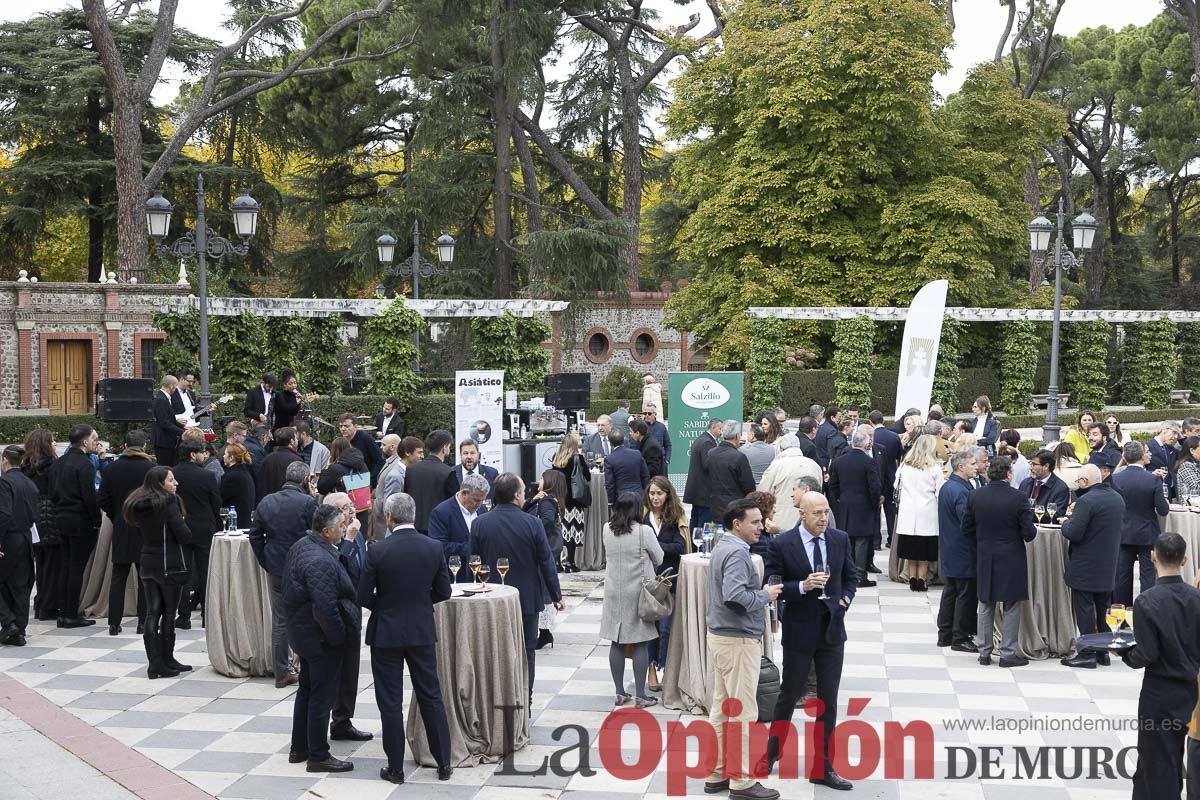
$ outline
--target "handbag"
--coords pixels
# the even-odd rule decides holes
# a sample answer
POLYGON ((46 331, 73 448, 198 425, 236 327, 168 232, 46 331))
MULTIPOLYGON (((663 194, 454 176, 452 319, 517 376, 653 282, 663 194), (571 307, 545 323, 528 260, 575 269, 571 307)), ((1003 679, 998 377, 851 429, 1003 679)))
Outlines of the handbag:
POLYGON ((570 486, 570 499, 575 506, 584 507, 590 507, 592 500, 589 477, 585 477, 578 458, 573 459, 570 486))
MULTIPOLYGON (((643 622, 656 622, 669 616, 673 610, 673 599, 671 592, 673 570, 669 569, 651 578, 646 577, 643 568, 638 604, 638 615, 643 622)), ((641 555, 639 561, 645 563, 644 526, 639 526, 639 540, 641 544, 641 555)))

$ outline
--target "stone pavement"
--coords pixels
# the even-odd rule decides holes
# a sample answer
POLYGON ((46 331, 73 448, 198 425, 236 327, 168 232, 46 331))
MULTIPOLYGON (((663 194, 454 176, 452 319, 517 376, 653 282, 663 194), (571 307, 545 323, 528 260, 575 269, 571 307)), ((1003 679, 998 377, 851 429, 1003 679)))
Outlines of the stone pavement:
MULTIPOLYGON (((377 778, 384 761, 381 742, 333 742, 333 754, 355 761, 354 772, 333 776, 312 775, 287 762, 293 691, 275 689, 270 679, 228 679, 208 668, 203 629, 179 632, 178 658, 197 667, 178 679, 147 680, 141 639, 131 632, 110 638, 103 624, 80 630, 60 630, 45 622, 31 625, 27 648, 0 648, 0 704, 23 718, 40 702, 64 715, 46 734, 75 741, 74 753, 91 754, 119 780, 139 770, 131 789, 138 797, 202 798, 209 795, 232 800, 382 800, 386 798, 557 800, 660 800, 666 796, 666 759, 641 780, 620 780, 603 770, 597 750, 598 730, 612 708, 613 687, 608 673, 607 644, 598 638, 602 590, 598 575, 567 575, 576 589, 558 625, 555 648, 539 651, 531 743, 514 757, 515 771, 529 772, 556 751, 577 743, 574 734, 556 737, 559 726, 580 725, 590 731, 592 776, 578 775, 579 749, 563 758, 568 776, 516 774, 495 765, 457 769, 450 783, 439 783, 434 772, 406 762, 407 784, 397 788, 377 778), (99 736, 120 746, 83 745, 85 735, 99 736), (161 772, 128 766, 135 757, 157 765, 161 772)), ((905 766, 907 780, 885 780, 883 766, 855 784, 854 799, 1113 800, 1130 796, 1128 780, 1074 778, 1075 751, 1065 749, 1065 773, 1057 773, 1052 760, 1046 779, 1016 780, 1016 747, 1106 747, 1114 751, 1136 743, 1133 731, 1050 731, 950 730, 963 721, 1011 718, 1040 725, 1129 723, 1135 715, 1140 675, 1121 664, 1095 670, 1069 670, 1053 660, 1011 670, 979 666, 973 656, 935 647, 938 589, 920 595, 886 580, 876 589, 862 589, 847 619, 849 637, 841 693, 840 719, 851 697, 869 701, 858 716, 883 735, 885 722, 929 721, 935 733, 935 780, 912 780, 912 765, 905 766), (980 766, 970 778, 946 781, 948 749, 955 746, 960 770, 967 750, 996 746, 1003 777, 980 781, 980 766)), ((49 743, 35 738, 0 747, 0 781, 35 766, 66 780, 105 780, 65 752, 46 753, 49 743)), ((368 649, 363 650, 356 725, 379 734, 380 724, 372 690, 368 649)), ((767 779, 786 799, 843 796, 802 780, 767 779)), ((41 779, 26 779, 14 795, 0 782, 0 797, 69 797, 75 790, 47 793, 24 785, 41 779)), ((87 787, 86 798, 129 797, 110 783, 87 787)), ((657 707, 650 709, 660 724, 697 718, 657 707)), ((627 729, 622 739, 627 764, 635 761, 636 734, 627 729)), ((687 781, 688 796, 704 796, 699 779, 687 781)), ((852 763, 859 755, 858 741, 851 738, 852 763)))
POLYGON ((91 800, 135 800, 135 796, 122 786, 51 740, 6 710, 0 708, 0 787, 6 800, 53 800, 73 796, 87 797, 91 800))

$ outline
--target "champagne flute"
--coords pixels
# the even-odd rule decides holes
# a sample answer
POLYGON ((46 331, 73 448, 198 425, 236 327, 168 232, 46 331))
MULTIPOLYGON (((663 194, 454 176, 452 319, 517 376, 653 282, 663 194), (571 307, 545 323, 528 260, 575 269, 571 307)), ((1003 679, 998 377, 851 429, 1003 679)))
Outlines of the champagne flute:
POLYGON ((1050 523, 1053 524, 1055 520, 1058 509, 1057 503, 1051 502, 1045 503, 1045 510, 1050 519, 1050 523))
POLYGON ((480 556, 477 554, 470 554, 468 561, 468 567, 475 576, 475 583, 479 584, 478 574, 482 561, 480 556))
POLYGON ((491 570, 489 564, 483 563, 479 567, 478 574, 483 592, 491 591, 490 590, 487 585, 491 570))
MULTIPOLYGON (((821 600, 826 600, 830 599, 825 590, 824 584, 821 588, 821 592, 817 599, 821 600)), ((824 568, 821 572, 814 572, 813 574, 824 576, 828 580, 829 574, 828 568, 824 568)))
POLYGON ((510 567, 510 563, 508 557, 500 557, 496 563, 496 568, 502 580, 502 585, 505 585, 505 577, 508 572, 510 567))
POLYGON ((701 553, 703 541, 703 530, 700 526, 692 529, 692 541, 694 545, 696 553, 701 553))
POLYGON ((1027 499, 1028 505, 1031 511, 1035 508, 1036 500, 1031 496, 1027 499))
POLYGON ((1125 616, 1125 606, 1122 604, 1111 604, 1106 613, 1105 619, 1111 630, 1113 635, 1112 640, 1109 645, 1109 649, 1120 649, 1118 633, 1120 622, 1124 620, 1125 616))
POLYGON ((461 568, 462 564, 460 556, 455 555, 448 558, 448 567, 452 574, 454 583, 457 583, 457 575, 461 568))
POLYGON ((1041 524, 1046 511, 1045 507, 1039 504, 1035 506, 1034 511, 1035 514, 1038 519, 1039 524, 1041 524))

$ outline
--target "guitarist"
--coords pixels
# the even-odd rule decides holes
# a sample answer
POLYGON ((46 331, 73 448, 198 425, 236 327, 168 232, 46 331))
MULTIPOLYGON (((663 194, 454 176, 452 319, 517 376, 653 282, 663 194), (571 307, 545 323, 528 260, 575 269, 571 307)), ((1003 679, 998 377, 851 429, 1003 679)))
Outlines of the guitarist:
POLYGON ((197 418, 212 410, 213 404, 204 409, 197 408, 191 388, 196 380, 195 373, 189 370, 184 372, 171 396, 171 407, 178 421, 186 427, 195 427, 197 418))

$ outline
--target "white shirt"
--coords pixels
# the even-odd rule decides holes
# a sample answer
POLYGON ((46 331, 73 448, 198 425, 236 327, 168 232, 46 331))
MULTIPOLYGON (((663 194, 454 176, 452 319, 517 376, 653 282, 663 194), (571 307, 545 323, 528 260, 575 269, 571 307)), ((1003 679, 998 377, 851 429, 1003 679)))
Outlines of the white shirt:
POLYGON ((262 391, 264 399, 264 414, 265 416, 268 410, 269 412, 272 395, 272 390, 267 389, 263 387, 262 391))
POLYGON ((416 532, 415 526, 410 523, 398 525, 387 533, 387 537, 388 536, 407 530, 411 531, 416 532))
POLYGON ((395 416, 394 412, 393 415, 386 417, 383 421, 382 430, 385 434, 390 426, 391 422, 395 416))
POLYGON ((814 548, 820 547, 822 556, 821 561, 823 570, 828 573, 828 558, 827 547, 823 545, 824 540, 824 536, 817 536, 809 531, 802 524, 801 529, 802 538, 811 567, 816 564, 814 548))
POLYGON ((983 436, 985 427, 986 426, 987 416, 983 415, 976 418, 976 421, 973 433, 977 438, 983 436))
POLYGON ((188 392, 183 390, 179 390, 181 401, 184 407, 184 415, 191 416, 194 408, 191 398, 188 392))
POLYGON ((478 515, 478 511, 470 511, 459 501, 455 498, 458 504, 468 531, 470 531, 473 523, 478 515))

